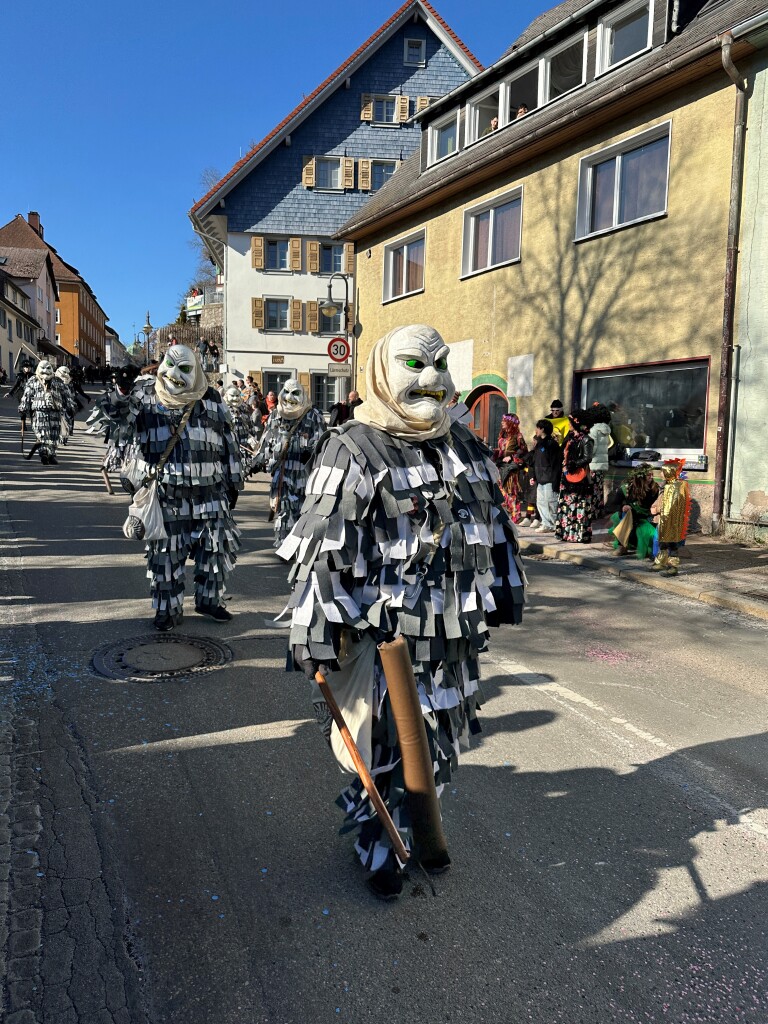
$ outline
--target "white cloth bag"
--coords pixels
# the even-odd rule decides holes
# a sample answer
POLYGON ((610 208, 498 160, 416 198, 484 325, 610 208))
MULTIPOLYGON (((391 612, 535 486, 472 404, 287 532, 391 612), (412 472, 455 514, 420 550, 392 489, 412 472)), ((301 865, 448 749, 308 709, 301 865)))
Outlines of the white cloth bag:
MULTIPOLYGON (((376 656, 376 641, 365 634, 357 643, 349 642, 346 631, 343 635, 339 659, 340 671, 329 673, 327 681, 366 767, 370 769, 372 760, 372 730, 374 679, 374 667, 376 656)), ((334 721, 330 735, 331 748, 342 770, 352 774, 358 774, 348 750, 334 721)))
POLYGON ((135 492, 132 502, 128 510, 128 518, 123 527, 124 535, 130 539, 135 535, 129 531, 128 525, 132 517, 141 520, 144 525, 144 534, 142 539, 148 541, 166 539, 167 535, 163 518, 162 510, 157 492, 157 479, 153 478, 147 485, 140 488, 135 492))

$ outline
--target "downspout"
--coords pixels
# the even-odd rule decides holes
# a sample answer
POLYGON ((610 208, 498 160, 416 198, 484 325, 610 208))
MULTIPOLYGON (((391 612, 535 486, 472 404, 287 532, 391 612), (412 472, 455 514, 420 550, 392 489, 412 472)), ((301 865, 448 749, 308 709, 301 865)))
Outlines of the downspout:
POLYGON ((728 442, 729 414, 731 395, 731 373, 733 349, 736 279, 740 211, 741 207, 746 117, 746 83, 731 60, 730 54, 733 38, 732 33, 725 33, 720 39, 723 69, 737 88, 734 119, 732 158, 724 295, 724 303, 715 462, 712 520, 712 532, 717 533, 722 529, 728 442))

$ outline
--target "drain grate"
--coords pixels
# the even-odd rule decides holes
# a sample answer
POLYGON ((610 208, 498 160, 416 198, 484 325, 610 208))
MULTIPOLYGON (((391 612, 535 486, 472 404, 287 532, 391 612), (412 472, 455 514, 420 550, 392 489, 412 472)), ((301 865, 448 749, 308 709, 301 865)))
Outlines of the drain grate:
POLYGON ((174 679, 178 680, 209 672, 231 661, 233 657, 231 649, 223 643, 204 637, 196 637, 177 634, 165 635, 155 633, 140 636, 105 645, 93 653, 92 666, 97 673, 108 678, 136 682, 153 682, 174 679))

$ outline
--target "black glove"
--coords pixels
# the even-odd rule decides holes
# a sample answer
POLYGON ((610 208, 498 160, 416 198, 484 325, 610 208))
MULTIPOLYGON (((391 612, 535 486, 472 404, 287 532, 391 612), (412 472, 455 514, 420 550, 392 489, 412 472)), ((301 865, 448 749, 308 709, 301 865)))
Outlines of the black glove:
POLYGON ((332 670, 327 664, 320 663, 311 658, 308 648, 303 645, 293 645, 292 651, 294 670, 303 672, 310 681, 315 681, 316 672, 320 672, 326 678, 332 670))
POLYGON ((230 487, 227 492, 229 503, 230 510, 234 510, 237 504, 239 496, 239 492, 235 487, 230 487))
POLYGON ((301 451, 299 456, 300 462, 304 465, 311 461, 314 454, 314 449, 306 449, 308 450, 301 451))

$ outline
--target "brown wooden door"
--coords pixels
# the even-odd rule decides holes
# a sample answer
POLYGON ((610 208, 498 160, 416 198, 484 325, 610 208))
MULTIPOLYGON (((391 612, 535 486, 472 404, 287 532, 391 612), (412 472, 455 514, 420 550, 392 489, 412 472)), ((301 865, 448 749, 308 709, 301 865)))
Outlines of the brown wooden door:
POLYGON ((499 434, 502 416, 509 411, 509 404, 507 399, 500 391, 490 390, 480 395, 470 408, 471 417, 469 425, 471 430, 493 449, 499 434))

